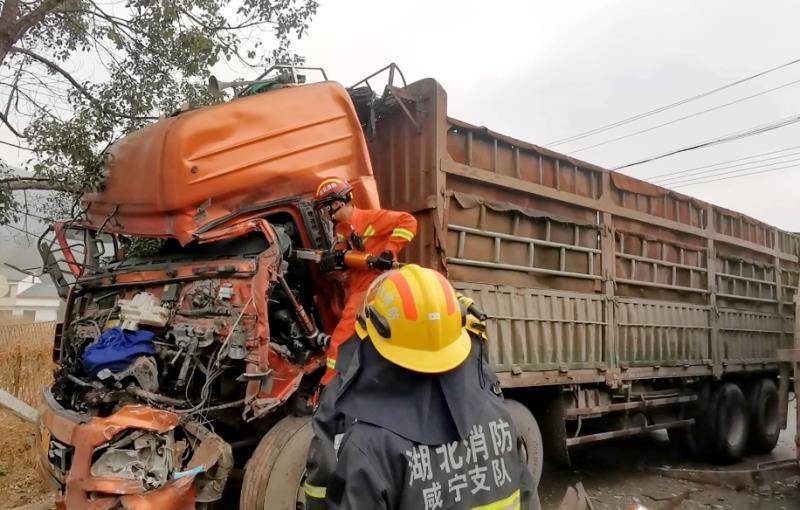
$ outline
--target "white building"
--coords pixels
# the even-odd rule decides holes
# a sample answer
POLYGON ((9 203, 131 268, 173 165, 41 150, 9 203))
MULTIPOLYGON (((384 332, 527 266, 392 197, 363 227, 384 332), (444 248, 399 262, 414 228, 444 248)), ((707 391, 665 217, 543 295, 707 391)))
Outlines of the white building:
POLYGON ((60 319, 62 315, 62 302, 57 293, 55 286, 49 282, 44 282, 38 278, 27 276, 16 277, 7 270, 0 270, 0 323, 4 317, 33 321, 55 321, 60 319))

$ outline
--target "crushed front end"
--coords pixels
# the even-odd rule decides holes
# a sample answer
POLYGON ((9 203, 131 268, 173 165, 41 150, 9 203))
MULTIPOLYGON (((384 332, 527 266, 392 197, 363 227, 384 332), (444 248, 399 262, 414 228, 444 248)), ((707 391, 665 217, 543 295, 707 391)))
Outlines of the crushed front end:
POLYGON ((37 465, 41 475, 59 495, 58 508, 107 509, 111 508, 182 510, 195 508, 196 502, 213 501, 220 498, 233 463, 231 446, 194 419, 182 420, 177 414, 142 405, 127 405, 107 417, 91 417, 64 409, 48 391, 40 420, 37 440, 40 446, 37 465))
MULTIPOLYGON (((323 370, 327 336, 317 324, 333 324, 335 307, 317 311, 317 292, 325 288, 312 282, 316 274, 308 262, 292 258, 292 248, 315 245, 305 233, 318 227, 307 206, 299 202, 196 235, 196 241, 185 247, 167 240, 153 254, 105 259, 100 253, 117 253, 119 247, 109 247, 120 238, 102 241, 96 231, 62 224, 55 229, 66 261, 77 270, 69 297, 63 335, 54 352, 58 366, 53 387, 46 390, 38 427, 38 463, 41 474, 58 494, 57 505, 66 509, 182 509, 222 499, 231 470, 236 467, 235 447, 250 448, 277 418, 305 405, 323 370), (70 246, 81 235, 86 242, 81 263, 70 246), (80 234, 66 234, 67 226, 80 234)), ((336 304, 336 292, 327 293, 336 304)))

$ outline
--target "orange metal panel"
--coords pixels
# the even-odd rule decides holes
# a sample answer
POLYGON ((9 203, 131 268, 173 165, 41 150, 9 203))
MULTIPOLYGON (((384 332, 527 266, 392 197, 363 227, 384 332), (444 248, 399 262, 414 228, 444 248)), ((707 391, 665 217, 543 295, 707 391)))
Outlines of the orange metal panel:
POLYGON ((199 227, 242 207, 288 197, 312 193, 321 178, 332 176, 346 178, 355 186, 357 205, 369 208, 379 205, 366 145, 358 119, 349 96, 342 86, 333 82, 288 87, 185 113, 159 121, 125 137, 112 147, 107 162, 108 173, 105 191, 87 196, 90 221, 99 226, 116 210, 104 229, 135 235, 176 237, 185 244, 199 227))

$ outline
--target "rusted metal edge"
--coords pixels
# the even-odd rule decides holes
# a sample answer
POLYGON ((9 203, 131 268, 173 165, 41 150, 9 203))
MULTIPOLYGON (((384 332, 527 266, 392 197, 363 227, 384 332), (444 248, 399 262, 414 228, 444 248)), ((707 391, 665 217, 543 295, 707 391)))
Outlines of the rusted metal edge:
POLYGON ((635 402, 629 402, 581 408, 572 408, 566 410, 566 416, 573 417, 602 413, 606 413, 638 409, 645 409, 676 404, 693 402, 697 400, 697 395, 686 395, 682 396, 635 402))
POLYGON ((796 363, 800 363, 800 349, 777 349, 777 357, 778 361, 785 362, 796 363))
POLYGON ((653 431, 672 428, 687 427, 693 425, 695 420, 692 417, 691 419, 679 420, 658 424, 613 431, 594 434, 583 436, 568 438, 566 440, 567 446, 573 446, 607 440, 633 436, 653 431))
POLYGON ((651 468, 653 472, 671 478, 735 488, 755 490, 780 480, 794 476, 800 475, 800 460, 794 459, 789 459, 759 465, 752 469, 724 470, 682 469, 666 467, 651 468))
POLYGON ((497 375, 501 383, 502 387, 506 388, 540 386, 545 386, 567 384, 601 383, 605 382, 605 376, 596 369, 582 369, 578 370, 571 370, 564 374, 560 370, 525 371, 517 376, 511 372, 499 372, 497 375))
MULTIPOLYGON (((505 142, 512 146, 533 151, 541 156, 549 157, 557 161, 564 161, 588 171, 596 172, 601 175, 606 174, 613 176, 619 176, 628 177, 623 174, 599 166, 546 148, 493 131, 485 127, 473 125, 451 117, 447 117, 448 124, 457 128, 465 129, 469 132, 475 132, 482 133, 497 140, 505 142)), ((698 209, 700 205, 709 206, 715 212, 725 215, 732 214, 743 218, 755 225, 761 226, 766 230, 773 230, 781 234, 791 234, 791 232, 785 231, 744 214, 707 202, 698 199, 690 195, 686 195, 667 187, 652 185, 666 194, 670 194, 680 199, 689 200, 697 203, 698 209)), ((781 251, 777 238, 773 249, 763 245, 763 249, 770 251, 774 250, 788 256, 797 255, 790 252, 781 251)), ((749 241, 722 234, 720 235, 749 243, 749 241)), ((708 220, 709 226, 713 221, 713 216, 709 216, 708 220)), ((463 165, 457 162, 453 164, 471 167, 471 165, 463 165)), ((638 179, 633 179, 642 182, 638 179)))
POLYGON ((544 147, 540 146, 493 131, 483 126, 477 126, 452 117, 447 117, 447 122, 453 126, 471 131, 480 132, 516 147, 533 151, 541 155, 568 162, 576 166, 600 173, 609 173, 612 171, 607 169, 586 161, 553 151, 544 147))
POLYGON ((608 205, 601 200, 578 195, 565 191, 552 188, 514 177, 496 174, 489 171, 448 160, 443 160, 440 164, 440 168, 446 173, 466 178, 479 180, 484 183, 526 192, 602 212, 608 212, 616 216, 647 223, 661 227, 694 235, 701 238, 708 238, 761 253, 777 256, 784 260, 798 262, 797 256, 751 242, 714 231, 680 223, 615 205, 608 205))

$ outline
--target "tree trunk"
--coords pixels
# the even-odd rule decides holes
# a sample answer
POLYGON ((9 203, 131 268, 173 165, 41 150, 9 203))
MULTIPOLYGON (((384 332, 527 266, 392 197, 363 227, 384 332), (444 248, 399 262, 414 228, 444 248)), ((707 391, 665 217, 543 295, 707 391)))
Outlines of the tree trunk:
POLYGON ((19 11, 19 4, 18 0, 6 0, 0 12, 0 66, 4 63, 6 57, 9 49, 18 39, 15 34, 15 28, 19 11))

